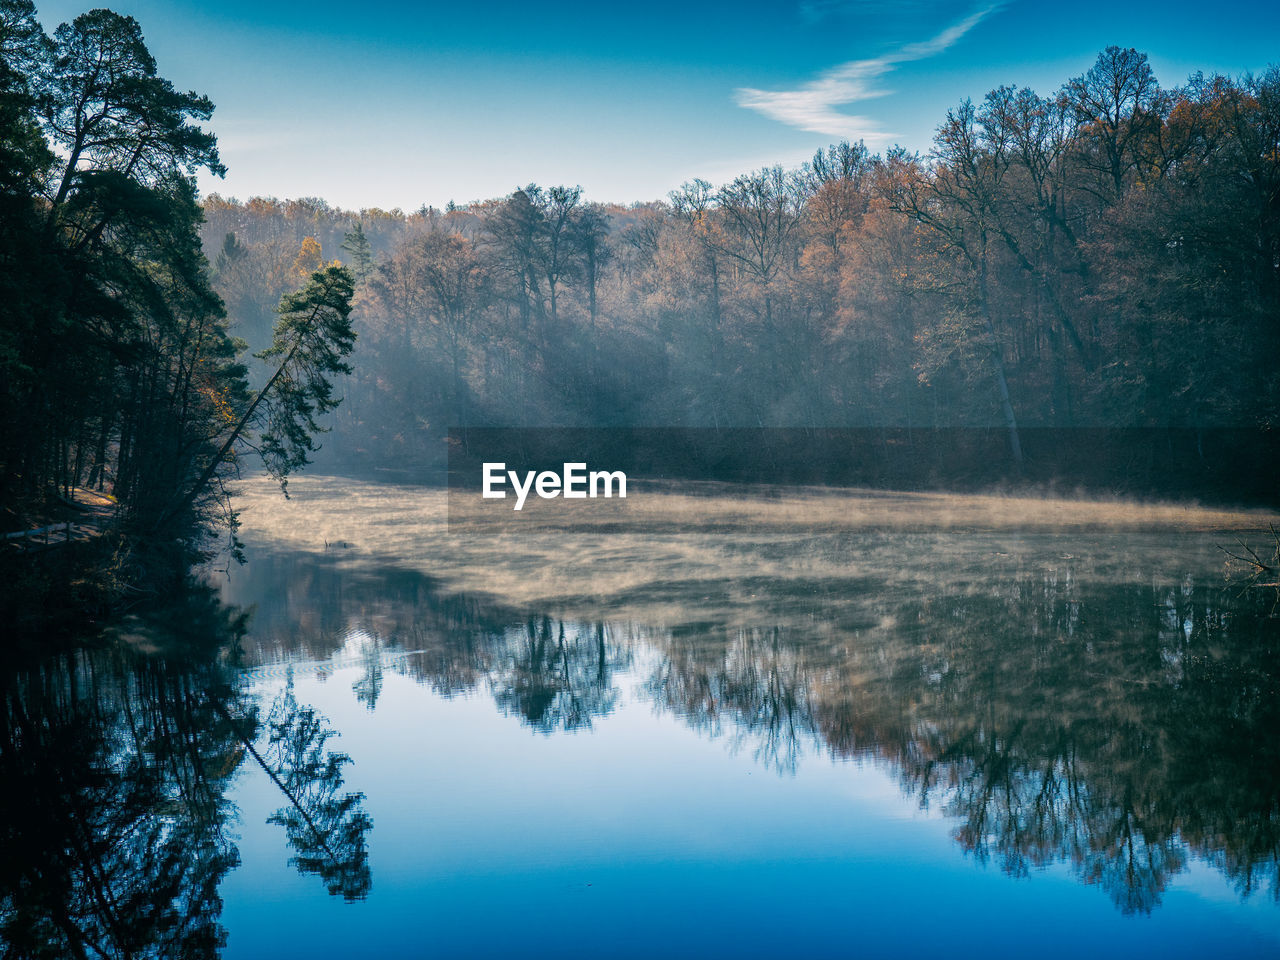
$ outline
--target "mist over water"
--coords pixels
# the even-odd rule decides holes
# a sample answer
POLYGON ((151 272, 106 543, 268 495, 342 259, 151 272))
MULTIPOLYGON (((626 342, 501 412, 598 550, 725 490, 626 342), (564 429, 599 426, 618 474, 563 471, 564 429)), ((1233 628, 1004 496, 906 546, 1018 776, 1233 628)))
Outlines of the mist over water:
POLYGON ((1274 513, 1200 508, 1183 504, 750 486, 727 484, 636 484, 628 501, 530 501, 518 520, 503 511, 497 537, 490 526, 492 512, 450 510, 445 490, 308 476, 290 484, 291 500, 280 502, 278 488, 264 477, 243 483, 239 500, 247 539, 258 549, 315 553, 346 564, 371 559, 429 575, 453 590, 485 593, 509 603, 597 605, 626 611, 663 585, 668 601, 697 592, 698 584, 815 583, 873 577, 887 585, 972 586, 999 566, 1010 572, 1029 564, 1076 577, 1143 581, 1153 576, 1223 577, 1225 556, 1219 547, 1244 534, 1263 536, 1274 513))

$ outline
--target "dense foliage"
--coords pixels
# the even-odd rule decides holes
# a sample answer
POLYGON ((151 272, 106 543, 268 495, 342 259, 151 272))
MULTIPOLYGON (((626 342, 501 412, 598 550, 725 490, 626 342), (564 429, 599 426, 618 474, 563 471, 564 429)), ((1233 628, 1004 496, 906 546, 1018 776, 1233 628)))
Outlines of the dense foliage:
POLYGON ((719 187, 695 180, 659 203, 622 207, 587 203, 576 188, 527 186, 502 199, 447 210, 343 212, 318 201, 206 200, 205 243, 218 257, 217 285, 250 340, 265 343, 270 305, 298 274, 312 242, 361 266, 358 318, 366 332, 334 448, 370 463, 412 462, 437 450, 449 425, 878 426, 988 426, 1005 434, 1009 463, 1017 463, 1026 427, 1272 428, 1280 406, 1276 360, 1280 329, 1280 70, 1238 80, 1197 75, 1175 90, 1159 87, 1144 54, 1109 47, 1090 70, 1048 97, 1010 85, 947 113, 928 157, 896 150, 874 157, 860 144, 836 143, 799 170, 760 169, 719 187))
POLYGON ((200 243, 201 210, 193 177, 200 170, 223 173, 214 137, 199 126, 214 109, 205 96, 180 92, 159 76, 136 21, 102 8, 87 12, 47 37, 29 0, 0 0, 0 417, 0 501, 6 506, 6 528, 32 522, 56 492, 89 485, 114 496, 135 540, 170 548, 199 540, 205 519, 230 515, 222 481, 236 469, 237 449, 251 439, 268 454, 269 467, 282 476, 306 461, 314 415, 334 407, 328 375, 346 370, 342 358, 351 350, 350 279, 345 268, 318 263, 289 288, 303 287, 282 305, 277 340, 263 358, 280 362, 268 392, 252 393, 200 243))

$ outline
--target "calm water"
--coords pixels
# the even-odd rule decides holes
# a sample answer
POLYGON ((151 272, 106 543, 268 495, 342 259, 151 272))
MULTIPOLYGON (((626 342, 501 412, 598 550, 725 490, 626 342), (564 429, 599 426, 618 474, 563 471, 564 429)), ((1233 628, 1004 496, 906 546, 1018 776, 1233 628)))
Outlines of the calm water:
POLYGON ((40 953, 40 944, 76 944, 84 956, 201 954, 241 957, 583 956, 1278 955, 1280 941, 1280 625, 1276 591, 1226 581, 1220 544, 1263 543, 1267 517, 1124 505, 771 491, 753 500, 721 487, 650 496, 627 525, 562 533, 551 524, 501 539, 446 523, 440 492, 316 478, 298 481, 287 504, 262 484, 248 484, 243 518, 249 561, 169 615, 136 620, 108 650, 64 656, 7 675, 3 760, 8 846, 1 913, 14 956, 40 953))

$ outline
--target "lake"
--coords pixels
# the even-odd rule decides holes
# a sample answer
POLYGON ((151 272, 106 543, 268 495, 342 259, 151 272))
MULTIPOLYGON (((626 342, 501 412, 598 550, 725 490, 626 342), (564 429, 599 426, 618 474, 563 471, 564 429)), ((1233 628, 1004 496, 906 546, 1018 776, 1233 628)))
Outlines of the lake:
POLYGON ((81 955, 166 955, 156 944, 247 957, 587 956, 1278 955, 1280 944, 1280 598, 1222 552, 1273 551, 1268 515, 1163 504, 725 486, 637 487, 622 514, 580 511, 566 527, 563 502, 498 528, 449 511, 444 490, 301 476, 285 501, 268 481, 246 481, 240 500, 247 563, 210 566, 215 595, 197 591, 177 613, 126 621, 114 645, 29 666, 6 677, 5 776, 11 849, 19 851, 0 918, 25 937, 78 943, 81 955))

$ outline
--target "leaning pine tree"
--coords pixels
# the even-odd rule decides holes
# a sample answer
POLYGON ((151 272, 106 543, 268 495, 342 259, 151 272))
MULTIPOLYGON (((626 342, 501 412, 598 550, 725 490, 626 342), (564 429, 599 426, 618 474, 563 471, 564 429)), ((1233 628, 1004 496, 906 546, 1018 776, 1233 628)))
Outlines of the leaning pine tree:
POLYGON ((223 479, 238 473, 240 450, 256 450, 266 468, 286 492, 289 473, 309 462, 309 454, 316 449, 315 435, 326 431, 317 418, 337 407, 341 399, 334 395, 333 376, 352 372, 347 360, 357 338, 350 322, 355 281, 347 268, 335 263, 313 273, 304 288, 281 298, 271 347, 254 356, 278 364, 273 374, 223 436, 200 473, 160 518, 159 527, 186 521, 192 511, 205 516, 215 513, 214 504, 226 501, 223 479))

